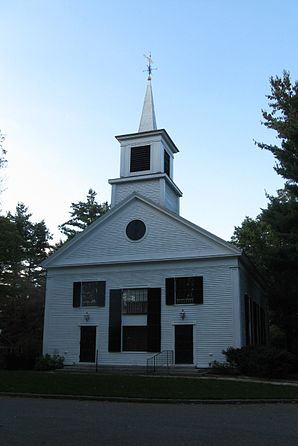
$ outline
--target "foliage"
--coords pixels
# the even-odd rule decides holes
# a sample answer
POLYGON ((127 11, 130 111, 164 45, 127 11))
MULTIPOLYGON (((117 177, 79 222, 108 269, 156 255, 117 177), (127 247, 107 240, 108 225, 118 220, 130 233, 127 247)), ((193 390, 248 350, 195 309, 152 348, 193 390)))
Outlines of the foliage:
POLYGON ((39 265, 42 260, 47 257, 50 246, 48 241, 52 238, 44 222, 32 223, 31 216, 24 204, 18 203, 15 214, 8 213, 6 217, 0 217, 0 325, 3 336, 12 348, 12 354, 7 358, 9 367, 23 367, 27 368, 29 363, 33 366, 36 356, 41 352, 44 297, 44 287, 45 277, 39 265))
POLYGON ((35 369, 40 371, 45 370, 43 371, 49 370, 53 370, 60 369, 64 367, 64 357, 58 355, 54 355, 52 356, 48 354, 38 357, 35 364, 35 369))
MULTIPOLYGON (((6 153, 7 153, 3 146, 3 143, 5 139, 0 129, 0 169, 4 168, 6 166, 7 162, 7 161, 5 157, 6 153)), ((1 185, 3 180, 0 176, 0 187, 1 185)), ((0 188, 0 192, 2 192, 1 187, 0 188)))
POLYGON ((78 203, 71 203, 71 209, 70 214, 71 218, 66 222, 59 226, 59 230, 65 235, 66 235, 68 240, 74 237, 77 233, 82 231, 94 221, 98 218, 105 214, 110 208, 110 207, 106 201, 101 204, 97 203, 96 198, 97 193, 91 189, 89 189, 86 200, 86 202, 79 201, 78 203))
POLYGON ((262 346, 248 346, 240 348, 229 348, 222 353, 226 356, 227 363, 232 367, 235 367, 239 369, 240 373, 250 376, 273 378, 281 378, 286 377, 291 373, 298 372, 298 356, 287 351, 278 349, 274 347, 262 346))
POLYGON ((256 143, 260 148, 271 151, 277 161, 275 168, 277 173, 286 179, 286 189, 290 190, 298 198, 298 104, 298 81, 292 83, 289 72, 284 71, 281 78, 277 76, 270 79, 271 87, 271 94, 266 97, 269 99, 270 112, 262 110, 264 120, 263 124, 268 128, 277 131, 277 136, 281 142, 280 146, 263 143, 256 143))
POLYGON ((3 147, 3 143, 5 139, 0 129, 0 168, 3 168, 7 162, 5 158, 6 152, 6 151, 3 147))
POLYGON ((298 277, 297 273, 298 257, 298 105, 298 82, 291 84, 289 72, 284 72, 282 78, 276 77, 271 79, 271 94, 268 95, 270 111, 263 111, 264 125, 268 128, 275 130, 281 146, 262 143, 257 143, 258 147, 271 151, 277 161, 275 168, 276 172, 286 180, 285 187, 277 192, 277 196, 268 196, 268 205, 254 220, 246 217, 241 226, 236 228, 232 237, 232 241, 235 245, 244 250, 263 275, 268 287, 268 300, 272 323, 279 327, 286 337, 287 349, 298 354, 298 277))
POLYGON ((239 371, 236 367, 232 365, 227 362, 222 362, 215 360, 211 362, 210 361, 209 366, 210 367, 209 374, 210 372, 212 373, 228 375, 239 375, 239 371))

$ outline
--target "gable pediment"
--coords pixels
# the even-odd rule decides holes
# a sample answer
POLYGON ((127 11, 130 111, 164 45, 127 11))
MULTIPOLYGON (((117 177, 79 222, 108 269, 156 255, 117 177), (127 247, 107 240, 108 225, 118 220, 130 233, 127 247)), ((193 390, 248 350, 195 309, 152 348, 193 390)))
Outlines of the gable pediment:
POLYGON ((215 257, 238 256, 242 253, 233 246, 184 219, 161 208, 138 195, 133 195, 122 204, 114 208, 87 228, 74 239, 65 245, 42 264, 45 268, 50 267, 92 265, 100 264, 171 260, 215 257), (131 240, 127 234, 126 227, 134 220, 139 220, 143 222, 146 228, 144 236, 137 240, 131 240))

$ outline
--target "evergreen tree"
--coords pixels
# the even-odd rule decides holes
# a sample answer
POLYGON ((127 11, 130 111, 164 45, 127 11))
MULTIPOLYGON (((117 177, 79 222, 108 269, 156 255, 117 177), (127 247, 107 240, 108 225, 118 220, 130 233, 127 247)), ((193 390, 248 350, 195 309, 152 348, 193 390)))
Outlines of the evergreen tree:
POLYGON ((0 168, 3 168, 7 162, 5 157, 6 153, 6 151, 3 147, 3 143, 5 139, 0 129, 0 168))
MULTIPOLYGON (((5 139, 0 129, 0 169, 4 168, 6 165, 7 161, 5 157, 6 153, 6 151, 3 146, 4 139, 5 139)), ((0 192, 2 191, 1 187, 2 181, 1 175, 0 177, 0 192)))
POLYGON ((262 111, 265 126, 276 131, 281 146, 262 143, 256 143, 260 148, 271 151, 277 161, 275 168, 276 172, 286 180, 284 189, 277 191, 277 196, 268 196, 269 201, 268 205, 255 220, 246 218, 240 227, 236 227, 231 241, 244 250, 262 272, 268 285, 268 297, 271 314, 271 321, 285 332, 288 350, 298 353, 298 214, 298 83, 291 84, 289 72, 284 72, 282 78, 276 77, 270 79, 272 94, 268 95, 270 111, 262 111))
POLYGON ((44 293, 44 274, 39 265, 41 261, 47 257, 50 247, 49 243, 51 236, 44 221, 33 223, 27 207, 23 203, 18 203, 15 214, 8 213, 7 217, 0 217, 0 327, 3 335, 15 349, 20 349, 25 353, 35 355, 40 352, 42 336, 44 293))
POLYGON ((65 235, 66 235, 68 240, 74 237, 77 233, 82 231, 94 221, 106 213, 110 209, 110 205, 106 202, 100 204, 96 201, 96 197, 97 193, 91 189, 89 189, 85 202, 80 201, 77 203, 71 203, 71 209, 70 214, 71 218, 66 222, 59 226, 59 230, 65 235))
POLYGON ((267 96, 269 103, 270 111, 262 111, 264 121, 263 123, 267 128, 275 130, 281 146, 263 143, 256 143, 260 148, 271 151, 277 161, 275 168, 276 172, 283 177, 287 181, 285 187, 298 197, 298 80, 292 84, 289 72, 284 70, 283 77, 271 77, 270 81, 271 85, 271 94, 267 96))

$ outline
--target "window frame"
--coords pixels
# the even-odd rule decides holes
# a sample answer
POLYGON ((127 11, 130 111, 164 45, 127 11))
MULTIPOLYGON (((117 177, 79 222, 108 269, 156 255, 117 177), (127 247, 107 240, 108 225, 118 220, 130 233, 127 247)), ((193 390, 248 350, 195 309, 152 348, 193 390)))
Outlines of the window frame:
POLYGON ((151 146, 149 145, 145 145, 141 146, 134 146, 130 148, 130 173, 142 172, 146 171, 150 171, 151 167, 151 146))
POLYGON ((165 281, 166 295, 166 305, 196 305, 203 304, 204 298, 204 291, 203 289, 204 285, 203 276, 183 276, 168 278, 167 277, 165 281), (182 297, 177 299, 177 282, 180 289, 179 293, 182 293, 181 289, 188 292, 191 290, 192 297, 182 297), (192 280, 193 284, 187 284, 187 283, 183 286, 180 282, 185 281, 189 281, 192 280))
MULTIPOLYGON (((122 315, 148 315, 148 288, 126 288, 122 289, 121 296, 121 309, 122 315), (137 298, 143 297, 145 299, 126 301, 126 308, 125 305, 125 301, 124 297, 125 293, 135 293, 137 298), (135 311, 132 311, 134 307, 135 307, 135 311), (138 308, 140 309, 138 312, 138 308)), ((131 298, 134 296, 128 296, 128 299, 131 298)))
POLYGON ((105 307, 106 281, 88 280, 90 281, 79 281, 73 282, 73 307, 81 308, 96 307, 105 307), (85 303, 89 302, 84 299, 84 294, 87 294, 88 290, 83 289, 91 286, 92 284, 93 288, 89 293, 93 293, 93 300, 90 300, 91 303, 85 303))

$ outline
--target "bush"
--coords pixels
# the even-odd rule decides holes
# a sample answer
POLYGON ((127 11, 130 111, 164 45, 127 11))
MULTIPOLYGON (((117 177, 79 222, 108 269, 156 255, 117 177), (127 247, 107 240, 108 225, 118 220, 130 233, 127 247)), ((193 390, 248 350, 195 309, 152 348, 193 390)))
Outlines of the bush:
POLYGON ((45 355, 40 357, 36 360, 35 367, 36 370, 53 370, 60 369, 64 367, 64 357, 58 355, 54 355, 52 356, 48 354, 45 355))
POLYGON ((298 356, 284 350, 281 350, 274 347, 262 346, 248 346, 240 348, 229 348, 222 353, 226 356, 228 365, 238 368, 239 372, 246 375, 251 376, 273 378, 281 378, 286 377, 291 373, 298 372, 298 356))
POLYGON ((234 366, 233 366, 227 362, 220 362, 216 360, 208 364, 211 368, 210 371, 211 373, 229 375, 239 375, 239 369, 234 366))

